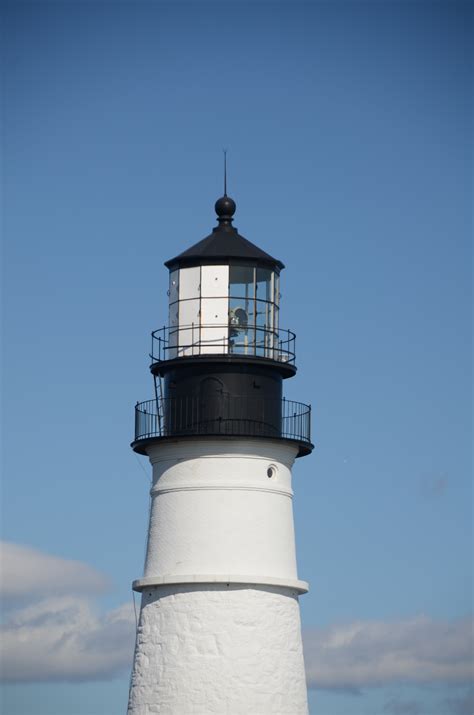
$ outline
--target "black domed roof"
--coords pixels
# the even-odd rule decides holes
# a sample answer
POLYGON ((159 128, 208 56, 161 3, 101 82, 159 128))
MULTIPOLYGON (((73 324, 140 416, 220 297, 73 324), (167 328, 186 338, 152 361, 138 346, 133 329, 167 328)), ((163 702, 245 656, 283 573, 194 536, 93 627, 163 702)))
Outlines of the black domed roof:
POLYGON ((278 272, 285 267, 283 263, 262 250, 238 233, 237 229, 232 226, 233 215, 236 208, 235 202, 225 194, 215 203, 215 209, 218 216, 219 225, 213 229, 212 233, 177 256, 165 262, 165 266, 171 269, 207 264, 235 262, 246 262, 271 268, 278 272))

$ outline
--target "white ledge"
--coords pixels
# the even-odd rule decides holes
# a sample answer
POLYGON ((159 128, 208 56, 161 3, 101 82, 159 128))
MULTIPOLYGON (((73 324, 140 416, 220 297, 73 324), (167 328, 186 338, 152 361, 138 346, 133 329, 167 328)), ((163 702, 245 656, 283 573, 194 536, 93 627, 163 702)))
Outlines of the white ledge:
POLYGON ((195 575, 170 575, 147 577, 133 581, 132 587, 134 591, 140 592, 149 587, 177 584, 224 584, 228 586, 239 584, 253 586, 253 585, 272 586, 288 588, 296 591, 301 594, 309 591, 309 584, 305 581, 294 579, 287 579, 267 576, 247 575, 233 575, 235 574, 223 575, 210 574, 202 575, 199 574, 195 575))
POLYGON ((256 486, 251 484, 247 485, 243 485, 238 483, 234 484, 198 484, 194 483, 180 484, 176 486, 160 486, 160 482, 151 488, 150 493, 153 496, 165 493, 185 491, 220 491, 224 490, 235 491, 244 491, 246 492, 255 491, 267 493, 273 493, 282 496, 293 498, 293 491, 283 487, 279 488, 256 486))

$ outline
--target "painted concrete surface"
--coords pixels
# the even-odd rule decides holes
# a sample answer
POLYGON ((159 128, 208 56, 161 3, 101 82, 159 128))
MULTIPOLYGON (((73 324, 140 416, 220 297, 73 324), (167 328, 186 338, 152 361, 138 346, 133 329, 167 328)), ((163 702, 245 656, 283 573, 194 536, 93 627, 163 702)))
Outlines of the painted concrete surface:
POLYGON ((130 694, 129 715, 149 715, 159 713, 174 715, 302 714, 308 712, 302 648, 298 595, 307 585, 298 581, 293 527, 291 469, 298 449, 290 443, 218 438, 188 442, 184 440, 151 446, 148 454, 153 467, 152 498, 144 578, 136 583, 143 595, 130 694))
POLYGON ((297 450, 292 444, 276 444, 263 440, 217 440, 157 445, 150 450, 153 473, 152 500, 145 572, 144 577, 172 575, 207 574, 224 574, 231 573, 284 578, 294 581, 297 577, 292 506, 291 469, 297 450), (269 467, 273 469, 271 478, 266 474, 269 467))
POLYGON ((300 627, 299 605, 296 593, 282 587, 248 588, 233 586, 224 589, 221 585, 195 586, 161 586, 144 591, 137 640, 135 664, 130 694, 129 715, 150 715, 157 712, 166 715, 199 715, 282 714, 302 715, 308 712, 300 627))

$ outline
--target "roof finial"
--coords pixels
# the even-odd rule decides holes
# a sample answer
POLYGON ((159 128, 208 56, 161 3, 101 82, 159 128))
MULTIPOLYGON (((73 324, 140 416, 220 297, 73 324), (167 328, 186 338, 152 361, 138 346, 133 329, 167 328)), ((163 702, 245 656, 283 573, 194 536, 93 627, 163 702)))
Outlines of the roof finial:
POLYGON ((227 149, 223 149, 224 157, 224 196, 227 196, 227 163, 226 161, 227 149))

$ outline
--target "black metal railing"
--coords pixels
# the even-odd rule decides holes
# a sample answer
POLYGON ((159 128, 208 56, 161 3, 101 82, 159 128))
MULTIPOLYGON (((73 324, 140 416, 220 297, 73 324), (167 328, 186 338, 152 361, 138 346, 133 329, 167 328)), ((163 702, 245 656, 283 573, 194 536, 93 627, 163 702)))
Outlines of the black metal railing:
POLYGON ((233 436, 270 437, 294 440, 311 445, 311 407, 305 404, 285 399, 277 401, 235 396, 223 396, 222 401, 208 409, 201 399, 186 396, 177 398, 165 398, 138 403, 135 407, 135 441, 161 437, 210 435, 233 436))
POLYGON ((243 327, 230 324, 210 325, 190 324, 190 325, 171 327, 166 326, 152 333, 152 348, 150 356, 153 363, 161 362, 180 357, 189 357, 215 355, 228 355, 258 357, 291 364, 295 364, 295 334, 289 330, 272 330, 262 327, 243 327))

